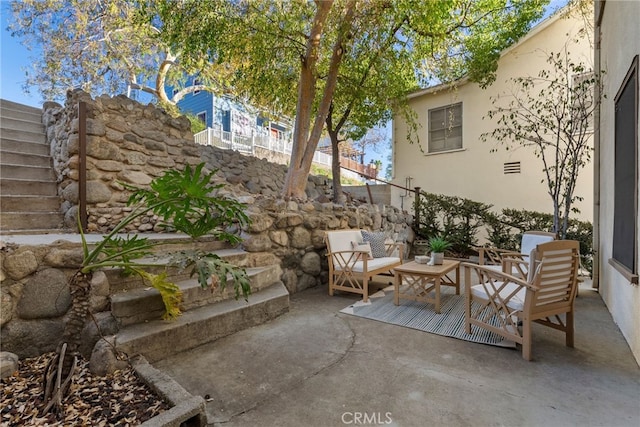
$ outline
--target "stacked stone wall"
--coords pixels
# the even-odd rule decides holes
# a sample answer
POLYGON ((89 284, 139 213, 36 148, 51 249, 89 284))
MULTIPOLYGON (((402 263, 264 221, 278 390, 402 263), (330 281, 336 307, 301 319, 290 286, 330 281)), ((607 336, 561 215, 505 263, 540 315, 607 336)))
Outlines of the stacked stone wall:
MULTIPOLYGON (((242 231, 242 248, 268 263, 279 262, 283 272, 282 279, 290 293, 329 283, 325 240, 325 231, 352 228, 382 231, 403 241, 410 231, 411 217, 395 208, 381 205, 338 205, 330 202, 331 181, 323 176, 310 176, 306 190, 308 199, 303 201, 284 200, 278 197, 286 172, 286 166, 234 152, 194 144, 187 118, 173 118, 152 105, 145 106, 124 97, 99 97, 94 100, 84 93, 78 91, 70 94, 65 106, 48 102, 44 107, 44 121, 59 184, 59 191, 64 200, 62 208, 69 228, 75 230, 78 198, 78 126, 77 103, 84 100, 87 106, 87 202, 90 232, 106 233, 131 209, 125 205, 130 194, 122 183, 143 186, 168 169, 204 162, 209 170, 217 170, 214 181, 225 184, 220 194, 244 202, 252 224, 242 231)), ((63 322, 71 303, 67 281, 82 262, 82 249, 76 244, 60 241, 48 245, 0 245, 0 287, 1 305, 0 319, 3 346, 24 358, 54 350, 63 330, 63 322)), ((110 312, 110 285, 105 273, 97 272, 92 281, 91 310, 103 334, 108 335, 117 331, 117 325, 110 312)), ((156 217, 151 215, 131 224, 127 232, 162 231, 156 217)), ((93 320, 85 327, 84 352, 90 352, 97 335, 97 327, 93 320)))

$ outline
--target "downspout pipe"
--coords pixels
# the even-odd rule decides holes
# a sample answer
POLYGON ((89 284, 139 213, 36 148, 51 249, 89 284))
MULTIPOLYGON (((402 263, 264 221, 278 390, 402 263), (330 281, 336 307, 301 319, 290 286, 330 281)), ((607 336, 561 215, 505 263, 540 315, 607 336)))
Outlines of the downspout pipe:
MULTIPOLYGON (((593 247, 594 251, 593 268, 592 288, 599 289, 600 268, 601 264, 600 231, 600 161, 601 151, 600 147, 601 143, 600 118, 601 114, 601 83, 597 83, 594 89, 594 99, 598 100, 594 111, 594 123, 598 125, 594 128, 594 162, 593 166, 594 170, 593 179, 594 202, 593 211, 593 247)), ((601 77, 601 22, 606 0, 594 1, 594 62, 595 74, 599 80, 601 77)))

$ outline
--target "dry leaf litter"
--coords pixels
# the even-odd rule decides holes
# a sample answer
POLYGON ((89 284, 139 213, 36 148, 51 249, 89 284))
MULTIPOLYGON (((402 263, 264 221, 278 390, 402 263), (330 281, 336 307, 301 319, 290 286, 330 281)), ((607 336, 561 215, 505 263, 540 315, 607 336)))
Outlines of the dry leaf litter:
POLYGON ((43 389, 42 378, 49 361, 54 357, 55 353, 48 353, 35 358, 24 359, 19 362, 19 369, 13 376, 0 380, 1 391, 0 400, 0 423, 2 427, 11 426, 136 426, 166 410, 170 407, 155 395, 136 375, 134 370, 130 367, 105 377, 93 376, 88 368, 88 360, 80 360, 71 386, 63 403, 64 412, 59 418, 54 414, 41 415, 43 389))

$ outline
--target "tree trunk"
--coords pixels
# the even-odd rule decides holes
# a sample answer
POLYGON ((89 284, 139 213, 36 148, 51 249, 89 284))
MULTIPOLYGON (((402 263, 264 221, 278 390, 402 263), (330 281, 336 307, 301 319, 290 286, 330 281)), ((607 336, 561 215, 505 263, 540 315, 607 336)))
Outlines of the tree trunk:
POLYGON ((306 181, 309 174, 312 162, 331 104, 337 81, 338 73, 343 53, 343 41, 352 24, 355 6, 355 0, 351 0, 345 8, 345 17, 342 22, 340 33, 333 47, 333 51, 325 81, 324 89, 312 128, 311 119, 315 95, 315 85, 317 78, 317 65, 319 45, 323 33, 323 29, 333 2, 316 0, 317 9, 311 33, 307 43, 307 51, 301 62, 301 70, 298 94, 291 160, 282 193, 284 197, 305 198, 306 181))
POLYGON ((78 350, 80 346, 81 336, 89 310, 89 301, 91 273, 87 274, 78 271, 69 281, 69 286, 72 299, 72 304, 62 337, 62 341, 58 347, 56 355, 49 364, 44 379, 44 396, 42 414, 46 413, 52 409, 57 413, 62 413, 62 402, 67 391, 68 391, 78 358, 78 350))
POLYGON ((332 160, 333 202, 338 203, 344 205, 347 199, 343 192, 341 181, 340 153, 339 144, 338 133, 336 132, 329 131, 330 138, 332 147, 332 160))

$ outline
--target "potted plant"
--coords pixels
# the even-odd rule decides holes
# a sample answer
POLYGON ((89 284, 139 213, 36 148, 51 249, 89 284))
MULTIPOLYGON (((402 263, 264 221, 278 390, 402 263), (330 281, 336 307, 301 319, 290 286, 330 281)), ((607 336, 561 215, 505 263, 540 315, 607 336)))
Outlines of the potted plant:
POLYGON ((443 237, 439 235, 429 239, 429 244, 431 251, 431 264, 436 265, 440 265, 443 263, 444 255, 444 251, 451 247, 451 243, 449 242, 443 237))

